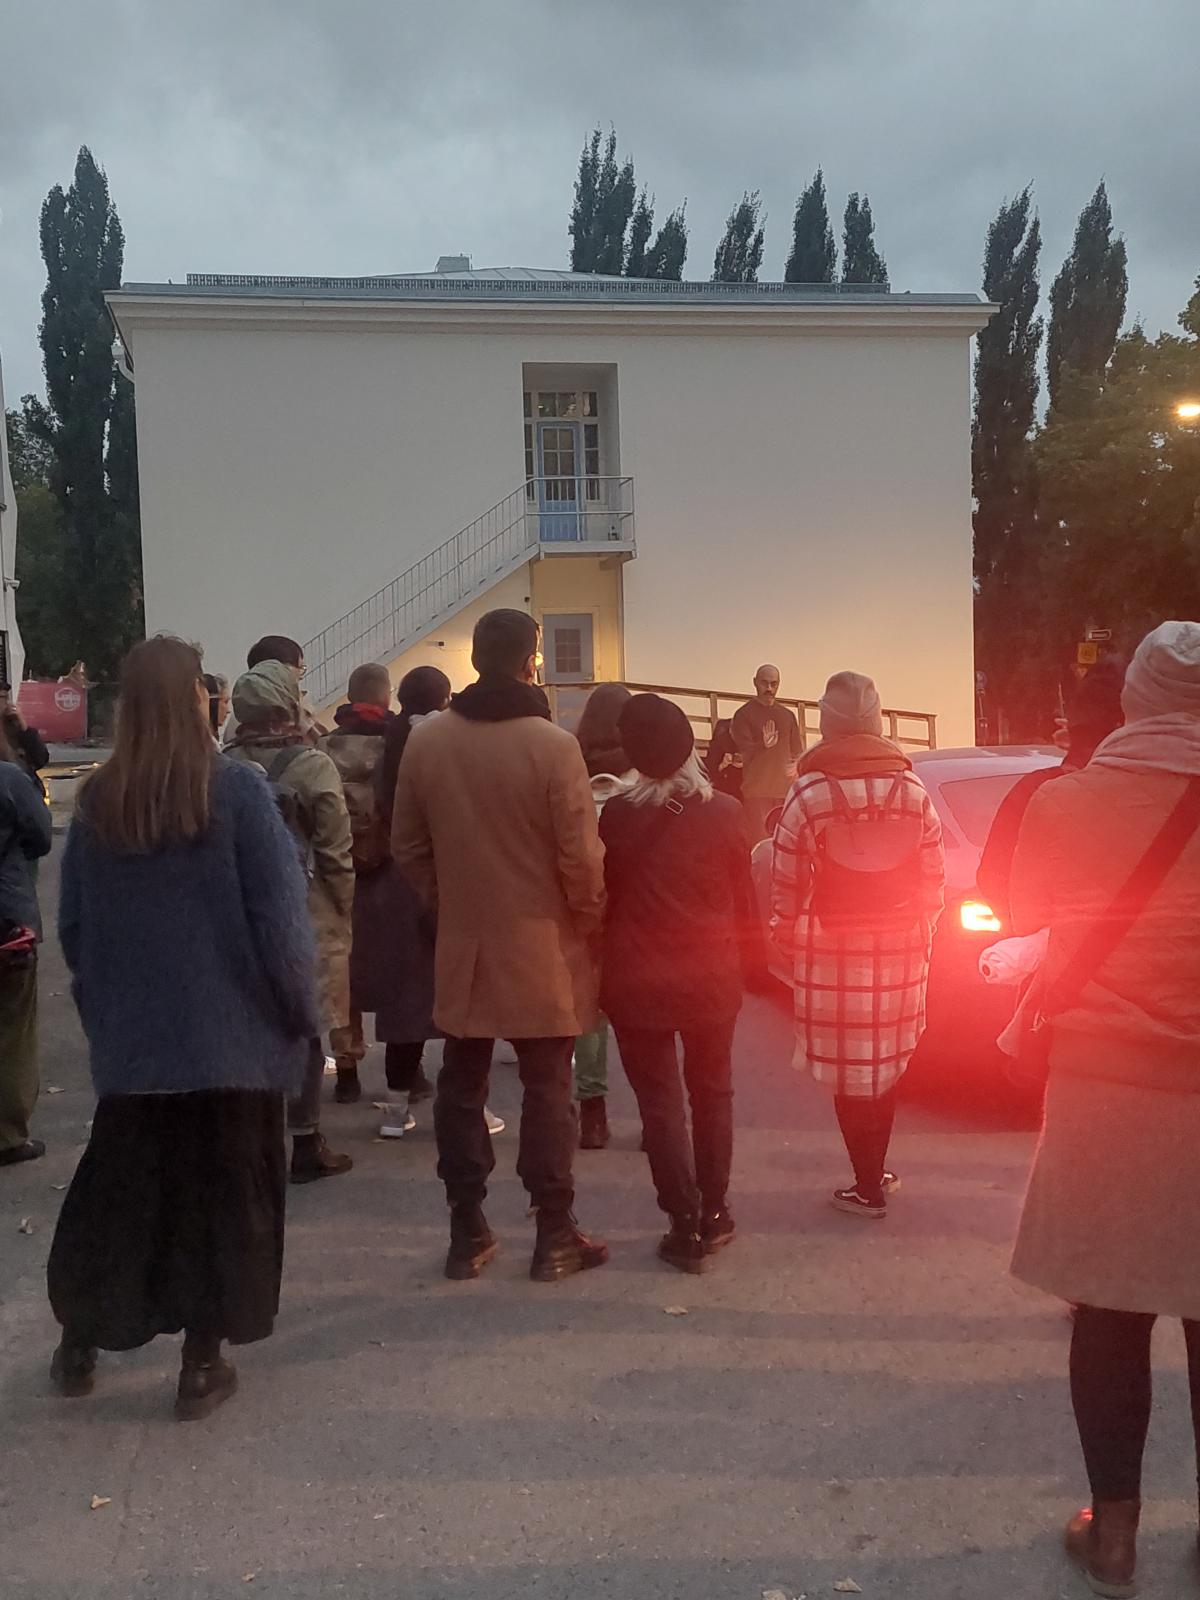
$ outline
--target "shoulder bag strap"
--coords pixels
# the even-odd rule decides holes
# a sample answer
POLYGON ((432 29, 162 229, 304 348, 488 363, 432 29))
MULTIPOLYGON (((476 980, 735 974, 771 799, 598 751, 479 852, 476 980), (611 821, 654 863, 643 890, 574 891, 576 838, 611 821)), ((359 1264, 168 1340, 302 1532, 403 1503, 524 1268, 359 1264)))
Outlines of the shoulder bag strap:
POLYGON ((1044 1018, 1068 1009, 1139 919, 1200 825, 1200 779, 1191 779, 1178 802, 1102 916, 1090 926, 1059 977, 1046 994, 1041 1007, 1044 1018))

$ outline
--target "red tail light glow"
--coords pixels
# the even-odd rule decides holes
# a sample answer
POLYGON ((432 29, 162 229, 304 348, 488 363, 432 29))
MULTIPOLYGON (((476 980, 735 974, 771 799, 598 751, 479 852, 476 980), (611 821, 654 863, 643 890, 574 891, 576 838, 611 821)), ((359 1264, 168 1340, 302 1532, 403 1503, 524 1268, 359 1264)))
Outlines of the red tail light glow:
POLYGON ((1001 921, 988 903, 976 899, 968 899, 961 903, 959 912, 961 928, 968 933, 1000 933, 1002 929, 1001 921))

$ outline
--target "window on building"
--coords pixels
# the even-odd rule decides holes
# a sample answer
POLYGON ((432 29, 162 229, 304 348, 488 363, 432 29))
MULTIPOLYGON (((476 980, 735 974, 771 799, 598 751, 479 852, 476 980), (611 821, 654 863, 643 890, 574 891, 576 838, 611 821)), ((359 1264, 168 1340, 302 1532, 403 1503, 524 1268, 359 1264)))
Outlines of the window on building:
POLYGON ((577 627, 561 627, 556 631, 554 639, 554 670, 557 675, 577 675, 582 671, 583 648, 582 629, 577 627))

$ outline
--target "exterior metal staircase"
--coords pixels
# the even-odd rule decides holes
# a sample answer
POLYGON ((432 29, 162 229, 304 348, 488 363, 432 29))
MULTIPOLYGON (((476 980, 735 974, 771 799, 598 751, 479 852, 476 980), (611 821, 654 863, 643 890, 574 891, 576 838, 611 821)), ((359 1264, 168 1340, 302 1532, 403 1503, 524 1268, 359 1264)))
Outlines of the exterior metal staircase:
POLYGON ((529 479, 463 529, 417 560, 411 567, 317 634, 305 644, 306 691, 314 706, 326 705, 341 693, 353 668, 368 661, 390 662, 523 565, 546 554, 634 552, 633 496, 631 478, 529 479))

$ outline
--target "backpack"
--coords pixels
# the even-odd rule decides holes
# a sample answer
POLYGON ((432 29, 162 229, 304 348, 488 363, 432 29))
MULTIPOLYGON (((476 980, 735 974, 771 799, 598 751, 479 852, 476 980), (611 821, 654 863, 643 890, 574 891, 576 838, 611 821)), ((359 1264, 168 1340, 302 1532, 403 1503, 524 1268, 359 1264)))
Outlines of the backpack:
POLYGON ((311 841, 312 825, 307 808, 297 790, 286 782, 286 774, 295 759, 310 748, 306 743, 282 748, 264 772, 279 814, 293 837, 301 867, 306 879, 311 880, 315 874, 311 841))
POLYGON ((357 875, 365 875, 377 871, 391 859, 389 822, 381 801, 380 775, 384 765, 385 740, 376 736, 348 734, 339 731, 322 740, 319 747, 334 763, 341 779, 351 826, 353 864, 357 875))
POLYGON ((852 808, 837 780, 827 776, 835 815, 818 837, 812 907, 824 931, 836 933, 867 933, 909 930, 920 921, 921 889, 920 852, 924 829, 922 818, 904 813, 897 805, 905 786, 905 774, 898 774, 882 802, 870 801, 865 808, 852 808))

